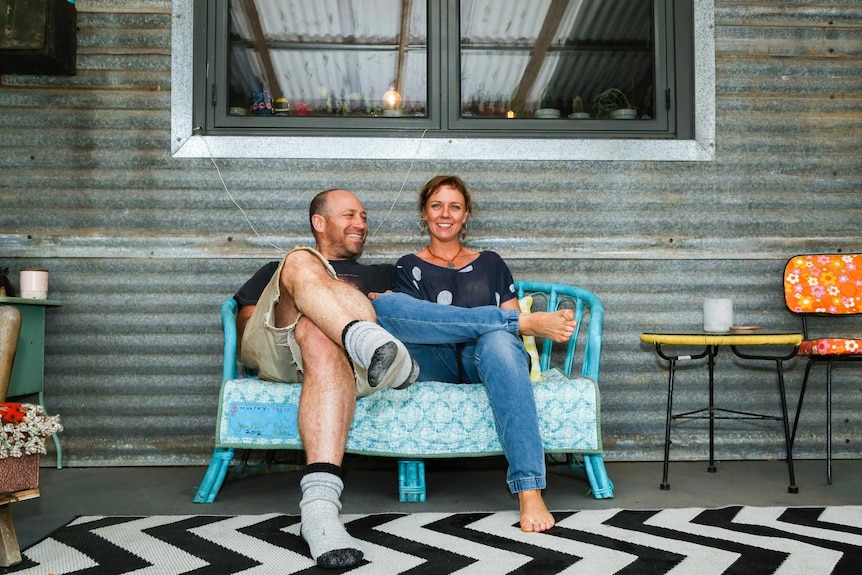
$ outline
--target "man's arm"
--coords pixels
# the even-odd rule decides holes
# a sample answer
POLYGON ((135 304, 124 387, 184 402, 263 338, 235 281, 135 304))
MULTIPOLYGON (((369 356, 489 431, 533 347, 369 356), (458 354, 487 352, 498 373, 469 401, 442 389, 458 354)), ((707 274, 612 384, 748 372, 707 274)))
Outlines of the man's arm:
POLYGON ((237 357, 241 357, 241 348, 243 335, 245 327, 252 315, 256 307, 255 305, 244 305, 239 307, 236 318, 237 338, 237 357))

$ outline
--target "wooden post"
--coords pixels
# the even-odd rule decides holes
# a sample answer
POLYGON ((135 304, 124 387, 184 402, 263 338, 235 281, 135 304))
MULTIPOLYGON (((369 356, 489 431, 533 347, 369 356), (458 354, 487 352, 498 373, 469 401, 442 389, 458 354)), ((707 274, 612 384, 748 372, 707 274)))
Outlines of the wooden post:
POLYGON ((0 402, 4 402, 6 399, 12 372, 14 359, 17 348, 21 324, 21 315, 19 310, 13 306, 0 306, 0 402))
MULTIPOLYGON (((19 310, 12 306, 1 306, 0 311, 0 402, 5 401, 11 377, 12 369, 20 331, 21 317, 19 310)), ((18 542, 9 506, 14 494, 0 498, 0 566, 5 567, 20 563, 22 559, 18 542)))
POLYGON ((5 504, 0 507, 0 567, 6 567, 20 563, 22 559, 18 542, 13 523, 9 505, 5 504))

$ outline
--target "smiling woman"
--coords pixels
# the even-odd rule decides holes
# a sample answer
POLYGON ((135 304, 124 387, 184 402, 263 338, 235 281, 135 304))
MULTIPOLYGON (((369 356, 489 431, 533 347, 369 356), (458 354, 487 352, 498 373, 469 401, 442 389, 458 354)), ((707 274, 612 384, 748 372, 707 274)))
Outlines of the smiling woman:
MULTIPOLYGON (((554 519, 545 506, 540 492, 547 486, 542 438, 539 428, 539 419, 532 387, 530 358, 521 336, 540 335, 561 343, 571 340, 576 326, 572 309, 542 314, 536 331, 527 330, 528 322, 518 322, 518 329, 483 333, 474 338, 436 343, 403 340, 420 367, 419 380, 484 385, 489 399, 497 434, 509 464, 507 483, 511 492, 518 495, 520 510, 520 528, 528 533, 545 531, 554 525, 554 519)), ((420 190, 419 210, 429 235, 429 246, 417 253, 404 256, 397 261, 392 289, 420 300, 463 308, 495 307, 519 315, 520 309, 511 272, 499 255, 490 251, 480 252, 464 247, 461 242, 473 208, 470 194, 464 181, 457 176, 441 175, 430 179, 420 190)), ((389 330, 385 313, 378 313, 378 322, 389 330)))

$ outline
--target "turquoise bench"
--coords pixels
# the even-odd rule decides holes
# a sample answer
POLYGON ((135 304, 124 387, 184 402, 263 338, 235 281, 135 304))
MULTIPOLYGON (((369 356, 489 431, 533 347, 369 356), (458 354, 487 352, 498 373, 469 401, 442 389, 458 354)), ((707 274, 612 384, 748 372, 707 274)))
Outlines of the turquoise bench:
MULTIPOLYGON (((400 501, 426 501, 425 458, 477 457, 502 454, 487 396, 483 385, 457 385, 439 382, 418 382, 404 390, 384 390, 358 400, 346 448, 349 453, 398 458, 400 501)), ((600 420, 599 370, 604 309, 600 298, 587 290, 565 284, 516 281, 519 298, 531 295, 533 311, 573 308, 578 325, 574 338, 564 346, 540 339, 536 353, 544 380, 533 384, 544 447, 548 454, 567 454, 565 468, 584 471, 594 498, 613 498, 614 488, 604 467, 600 420), (581 375, 570 377, 578 359, 581 375)), ((245 376, 236 356, 236 302, 231 298, 222 305, 221 314, 224 332, 223 374, 215 433, 215 449, 207 471, 193 501, 206 504, 214 501, 232 464, 236 449, 303 449, 296 424, 301 385, 267 382, 245 376)))

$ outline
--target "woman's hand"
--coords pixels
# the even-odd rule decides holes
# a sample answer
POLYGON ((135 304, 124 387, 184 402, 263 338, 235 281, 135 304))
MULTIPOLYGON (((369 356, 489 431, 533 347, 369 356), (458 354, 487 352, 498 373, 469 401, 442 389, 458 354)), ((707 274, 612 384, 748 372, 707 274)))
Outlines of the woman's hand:
MULTIPOLYGON (((369 292, 368 295, 369 300, 373 301, 374 299, 380 295, 380 292, 369 292)), ((383 292, 384 294, 392 290, 387 290, 387 292, 383 292)))

